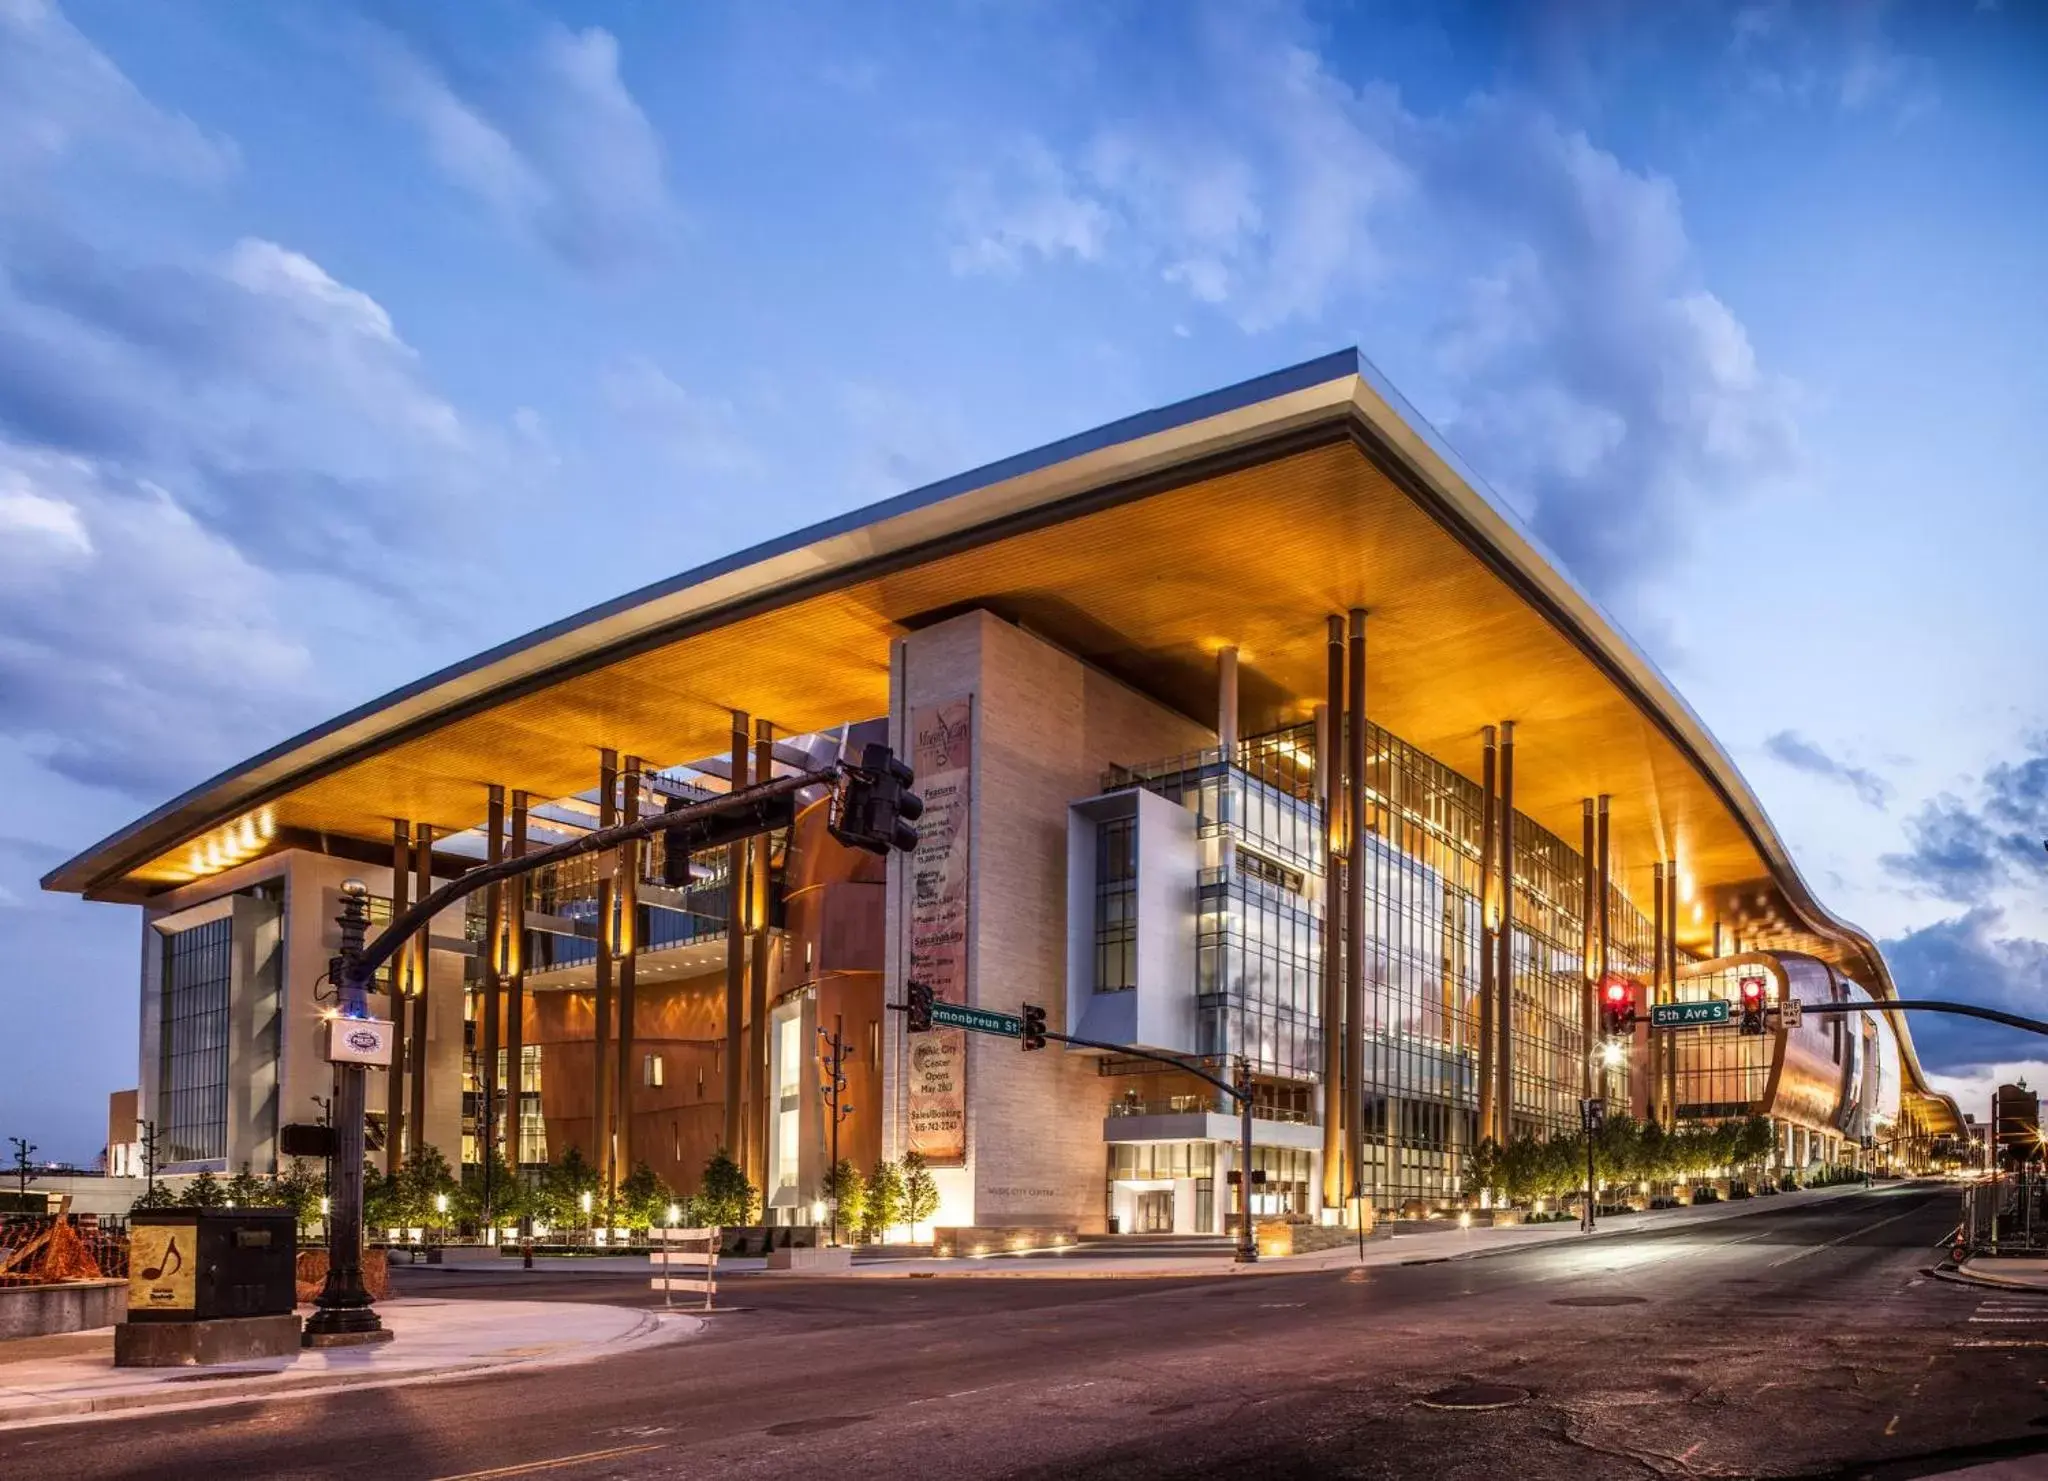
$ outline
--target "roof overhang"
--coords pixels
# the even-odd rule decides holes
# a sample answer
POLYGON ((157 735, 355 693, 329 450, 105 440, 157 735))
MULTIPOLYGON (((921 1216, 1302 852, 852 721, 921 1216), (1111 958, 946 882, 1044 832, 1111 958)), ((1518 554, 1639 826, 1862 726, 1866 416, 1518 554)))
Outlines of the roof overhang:
MULTIPOLYGON (((562 766, 595 772, 595 747, 611 744, 667 765, 718 751, 731 708, 772 716, 787 729, 815 729, 884 712, 889 638, 973 604, 1006 612, 1199 716, 1198 658, 1223 641, 1241 642, 1278 708, 1298 707, 1320 687, 1322 615, 1356 604, 1375 612, 1375 704, 1390 728, 1463 771, 1477 769, 1460 740, 1494 718, 1520 720, 1531 757, 1560 742, 1524 787, 1552 830, 1573 837, 1575 797, 1603 790, 1648 801, 1616 834, 1625 859, 1680 859, 1699 915, 1733 897, 1753 902, 1757 943, 1795 945, 1831 960, 1881 999, 1898 996, 1874 941, 1820 904, 1734 764, 1664 677, 1357 351, 1345 351, 1082 434, 813 526, 607 602, 417 681, 276 746, 177 797, 49 873, 45 889, 135 901, 207 873, 207 849, 252 834, 378 841, 398 816, 450 830, 475 824, 486 780, 563 796, 562 766), (1460 663, 1496 665, 1479 710, 1431 676, 1460 663), (1214 642, 1198 634, 1200 607, 1223 606, 1214 642), (1243 522, 1175 548, 1176 530, 1243 522), (1177 561, 1195 575, 1161 595, 1177 561), (1405 696, 1438 694, 1401 718, 1405 696)), ((1899 1035, 1912 1081, 1926 1089, 1909 1036, 1899 1035)))

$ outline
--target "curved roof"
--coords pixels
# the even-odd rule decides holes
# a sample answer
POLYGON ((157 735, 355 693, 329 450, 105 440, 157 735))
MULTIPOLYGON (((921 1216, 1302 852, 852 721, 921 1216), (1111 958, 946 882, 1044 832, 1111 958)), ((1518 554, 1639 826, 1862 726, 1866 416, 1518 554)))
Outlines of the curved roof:
MULTIPOLYGON (((1873 940, 1823 907, 1731 760, 1665 678, 1357 351, 1349 349, 1027 452, 756 546, 599 605, 421 679, 276 746, 184 793, 49 873, 45 889, 138 900, 268 848, 294 843, 337 850, 387 846, 393 817, 453 830, 475 825, 490 781, 550 798, 589 787, 599 746, 673 765, 723 751, 733 709, 803 732, 886 712, 890 640, 911 628, 975 605, 1009 616, 1199 719, 1214 715, 1209 656, 1226 642, 1240 647, 1245 706, 1288 719, 1312 706, 1323 682, 1323 616, 1358 605, 1371 611, 1369 708, 1380 723, 1453 767, 1477 773, 1479 726, 1507 718, 1518 722, 1518 809, 1571 838, 1583 796, 1613 793, 1617 884, 1642 899, 1655 861, 1677 860, 1683 897, 1679 937, 1699 950, 1718 920, 1736 926, 1746 944, 1812 951, 1886 999, 1898 995, 1873 940)), ((1908 1075, 1924 1094, 1926 1082, 1901 1025, 1908 1075)))

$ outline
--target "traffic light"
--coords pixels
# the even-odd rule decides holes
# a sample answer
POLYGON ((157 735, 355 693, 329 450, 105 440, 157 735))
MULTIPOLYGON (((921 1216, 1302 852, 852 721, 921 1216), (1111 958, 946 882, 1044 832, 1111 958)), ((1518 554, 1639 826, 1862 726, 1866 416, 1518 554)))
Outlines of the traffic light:
POLYGON ((1021 1047, 1025 1052, 1046 1048, 1047 1017, 1045 1008, 1027 1003, 1022 1006, 1022 1024, 1021 1047))
POLYGON ((1760 1035, 1766 1032, 1765 1015, 1765 979, 1758 977, 1745 977, 1740 982, 1741 1032, 1745 1034, 1760 1035))
POLYGON ((1623 979, 1610 978, 1604 986, 1601 999, 1602 1032, 1610 1038, 1626 1035, 1633 1029, 1636 1017, 1633 986, 1623 979))
POLYGON ((913 770, 882 744, 867 744, 860 765, 846 767, 833 803, 829 826, 833 836, 845 845, 884 856, 893 850, 906 851, 916 848, 920 835, 915 823, 925 809, 921 798, 909 790, 915 779, 913 770))
POLYGON ((928 985, 913 982, 907 986, 907 1006, 908 1032, 918 1033, 929 1031, 932 1026, 932 1013, 933 993, 928 985))

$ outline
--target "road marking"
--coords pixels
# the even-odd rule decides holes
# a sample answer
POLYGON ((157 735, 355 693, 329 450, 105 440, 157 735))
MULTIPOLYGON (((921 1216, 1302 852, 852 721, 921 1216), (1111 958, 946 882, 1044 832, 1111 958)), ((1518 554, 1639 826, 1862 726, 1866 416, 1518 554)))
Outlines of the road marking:
POLYGON ((1900 1414, 1894 1414, 1883 1432, 1884 1436, 1890 1437, 1895 1434, 1900 1418, 1900 1414))
POLYGON ((666 1447, 654 1444, 644 1444, 591 1451, 557 1458, 451 1475, 436 1479, 439 1481, 484 1481, 488 1478, 509 1477, 594 1461, 648 1452, 666 1447))
POLYGON ((1977 1340, 1959 1340, 1953 1344, 1958 1348, 1989 1349, 2037 1349, 2048 1348, 2048 1340, 2030 1339, 1979 1339, 1977 1340))
POLYGON ((1821 1244, 1809 1246, 1769 1263, 1768 1268, 1776 1268, 1793 1262, 1815 1252, 1841 1244, 1849 1240, 1874 1231, 1889 1224, 1921 1212, 1919 1206, 1890 1216, 1821 1244))
POLYGON ((2023 1316, 1975 1315, 1968 1319, 1971 1324, 2039 1324, 2048 1318, 2043 1316, 2023 1316))

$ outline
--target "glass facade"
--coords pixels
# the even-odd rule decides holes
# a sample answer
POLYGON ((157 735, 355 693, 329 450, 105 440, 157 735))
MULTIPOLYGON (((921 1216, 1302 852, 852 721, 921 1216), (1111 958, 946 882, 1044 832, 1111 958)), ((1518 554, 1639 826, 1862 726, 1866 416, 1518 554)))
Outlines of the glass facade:
MULTIPOLYGON (((1365 835, 1358 850, 1365 900, 1362 1120, 1365 1183, 1380 1209, 1452 1199, 1462 1194, 1464 1156, 1477 1138, 1480 955, 1488 946, 1480 897, 1483 789, 1462 775, 1374 725, 1366 732, 1365 835)), ((1217 750, 1109 773, 1105 785, 1145 787, 1195 810, 1201 835, 1230 838, 1225 864, 1200 875, 1196 984, 1203 1054, 1249 1054, 1259 1075, 1281 1085, 1317 1082, 1322 1071, 1321 988, 1323 889, 1344 887, 1341 858, 1335 879, 1326 878, 1320 806, 1314 791, 1315 728, 1305 724, 1242 741, 1227 777, 1217 750)), ((1514 820, 1511 1134, 1542 1136, 1576 1127, 1588 1055, 1585 860, 1562 840, 1518 813, 1514 820)), ((1653 952, 1651 923, 1610 879, 1608 968, 1647 983, 1653 952)), ((1596 1088, 1616 1110, 1629 1105, 1626 1066, 1597 1071, 1596 1088)))
POLYGON ((1103 821, 1097 831, 1094 991, 1099 992, 1123 992, 1136 988, 1136 858, 1136 821, 1133 816, 1103 821))
POLYGON ((226 1129, 229 1058, 229 1007, 232 983, 233 916, 224 917, 166 935, 162 940, 161 1021, 157 1119, 162 1140, 161 1158, 168 1163, 223 1159, 227 1156, 226 1129))

